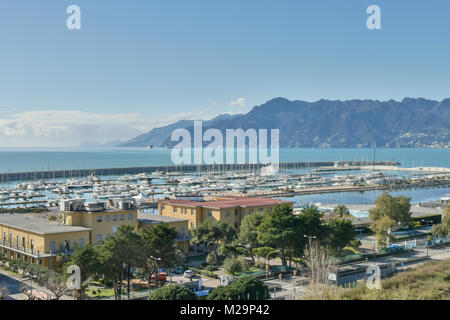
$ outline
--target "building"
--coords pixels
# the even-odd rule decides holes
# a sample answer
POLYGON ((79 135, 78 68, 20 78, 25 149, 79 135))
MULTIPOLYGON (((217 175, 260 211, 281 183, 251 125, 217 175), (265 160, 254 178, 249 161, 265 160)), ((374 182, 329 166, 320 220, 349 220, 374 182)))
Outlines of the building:
POLYGON ((181 218, 189 220, 189 231, 195 228, 205 221, 217 222, 222 221, 227 223, 237 229, 239 229, 241 223, 245 216, 249 215, 255 212, 269 212, 279 205, 283 204, 287 204, 293 208, 293 202, 276 199, 266 198, 233 198, 220 198, 210 201, 199 201, 171 199, 160 200, 158 204, 158 211, 159 215, 168 217, 181 218))
POLYGON ((30 263, 35 263, 42 264, 47 267, 52 268, 54 260, 59 253, 63 253, 70 254, 75 246, 82 246, 90 242, 91 229, 85 227, 65 225, 45 219, 37 218, 31 215, 19 214, 0 214, 0 233, 1 237, 0 246, 3 256, 10 260, 15 259, 22 259, 30 263))
POLYGON ((63 200, 60 205, 60 209, 62 217, 63 224, 73 226, 82 226, 90 229, 89 243, 94 244, 108 239, 111 235, 115 234, 120 226, 124 225, 137 226, 138 221, 136 205, 133 201, 125 199, 109 199, 106 205, 102 202, 94 203, 86 203, 82 200, 63 200))
POLYGON ((82 200, 75 200, 63 200, 60 204, 60 221, 56 222, 34 216, 30 214, 0 214, 0 253, 9 260, 16 259, 21 259, 31 263, 41 264, 49 268, 53 267, 56 258, 60 253, 70 255, 76 247, 82 247, 88 244, 95 244, 104 241, 117 232, 118 228, 123 225, 129 225, 136 228, 140 222, 150 227, 159 223, 167 223, 176 230, 178 234, 177 243, 181 250, 188 252, 189 246, 188 219, 165 217, 153 214, 138 213, 134 202, 126 199, 112 199, 106 203, 86 203, 82 200))

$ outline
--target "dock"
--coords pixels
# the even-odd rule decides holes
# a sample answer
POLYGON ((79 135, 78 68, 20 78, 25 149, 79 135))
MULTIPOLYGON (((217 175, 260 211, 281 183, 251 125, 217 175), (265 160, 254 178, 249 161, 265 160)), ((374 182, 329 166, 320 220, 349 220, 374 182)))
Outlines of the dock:
MULTIPOLYGON (((336 186, 326 186, 316 187, 297 189, 293 189, 288 191, 282 190, 255 190, 245 193, 245 197, 289 197, 301 195, 347 192, 381 190, 392 190, 416 188, 437 187, 450 187, 450 180, 444 179, 440 180, 436 180, 432 182, 425 182, 409 184, 400 184, 378 185, 336 186)), ((242 196, 242 193, 236 192, 217 192, 212 195, 219 196, 242 196)))

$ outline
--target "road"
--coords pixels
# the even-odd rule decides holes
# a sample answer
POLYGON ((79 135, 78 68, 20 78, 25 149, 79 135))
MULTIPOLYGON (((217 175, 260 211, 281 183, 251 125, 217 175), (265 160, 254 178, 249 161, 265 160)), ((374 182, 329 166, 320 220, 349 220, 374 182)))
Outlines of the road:
MULTIPOLYGON (((427 261, 432 260, 444 260, 450 258, 450 246, 448 245, 444 247, 432 248, 428 248, 428 260, 427 257, 427 249, 416 249, 412 252, 399 255, 382 257, 376 259, 375 264, 379 266, 385 264, 400 263, 404 263, 404 266, 397 266, 396 270, 404 270, 404 269, 418 266, 427 261), (412 258, 423 259, 419 261, 410 263, 405 263, 412 258)), ((308 291, 309 285, 296 285, 296 281, 299 278, 290 277, 280 280, 270 280, 265 283, 270 287, 278 286, 281 290, 271 290, 271 299, 277 299, 294 300, 301 299, 304 293, 308 291)), ((367 261, 359 262, 343 266, 338 270, 347 271, 356 270, 360 269, 360 272, 338 277, 337 284, 341 286, 347 284, 353 283, 364 278, 367 267, 374 264, 374 260, 370 259, 367 261)))
POLYGON ((0 270, 0 285, 6 285, 8 289, 8 295, 7 300, 23 300, 23 294, 20 289, 21 287, 21 282, 15 278, 12 277, 2 270, 0 270))

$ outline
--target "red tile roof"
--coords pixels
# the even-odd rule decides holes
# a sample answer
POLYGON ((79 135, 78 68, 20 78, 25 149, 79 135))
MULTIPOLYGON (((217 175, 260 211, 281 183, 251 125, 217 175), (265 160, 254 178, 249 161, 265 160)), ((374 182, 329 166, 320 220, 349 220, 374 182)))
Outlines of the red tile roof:
POLYGON ((228 200, 216 201, 206 201, 202 202, 200 201, 178 200, 164 200, 160 201, 165 203, 183 206, 201 207, 218 209, 238 207, 250 207, 263 206, 276 205, 288 203, 294 203, 290 201, 285 201, 277 199, 265 198, 241 198, 239 199, 228 200))

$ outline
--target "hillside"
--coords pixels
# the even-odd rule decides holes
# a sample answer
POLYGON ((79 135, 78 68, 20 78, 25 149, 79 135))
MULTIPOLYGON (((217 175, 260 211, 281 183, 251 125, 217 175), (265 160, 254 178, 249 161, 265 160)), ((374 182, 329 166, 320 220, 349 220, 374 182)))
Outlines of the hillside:
MULTIPOLYGON (((377 147, 450 147, 450 98, 440 101, 406 98, 401 101, 355 100, 342 101, 320 100, 315 102, 293 101, 282 98, 276 98, 260 106, 255 106, 248 114, 232 115, 223 115, 203 123, 203 127, 213 127, 225 132, 226 129, 248 128, 261 129, 280 129, 280 146, 285 148, 308 147, 371 147, 375 143, 377 147)), ((186 128, 192 132, 193 120, 183 120, 171 125, 154 129, 122 144, 119 146, 145 146, 151 144, 155 146, 171 145, 170 136, 173 130, 179 128, 186 128)))
POLYGON ((443 261, 436 261, 428 262, 412 270, 397 274, 390 278, 383 280, 381 284, 382 290, 370 290, 365 286, 359 286, 359 288, 347 290, 335 296, 327 297, 331 299, 346 300, 421 300, 450 300, 450 259, 443 261))

